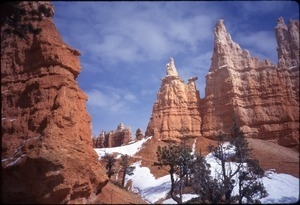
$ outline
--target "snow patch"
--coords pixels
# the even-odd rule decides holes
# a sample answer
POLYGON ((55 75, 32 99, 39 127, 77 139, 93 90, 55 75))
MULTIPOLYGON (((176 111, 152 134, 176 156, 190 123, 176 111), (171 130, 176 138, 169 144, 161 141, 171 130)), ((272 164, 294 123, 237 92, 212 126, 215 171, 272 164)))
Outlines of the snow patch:
MULTIPOLYGON (((183 194, 182 197, 182 201, 183 203, 193 198, 195 198, 199 196, 195 194, 183 194)), ((163 204, 178 204, 171 198, 168 199, 163 201, 163 204)))
POLYGON ((141 161, 139 161, 135 163, 131 166, 135 166, 134 173, 134 174, 130 176, 126 176, 126 180, 132 180, 132 191, 133 191, 139 194, 143 199, 152 204, 153 204, 160 199, 165 197, 170 190, 171 186, 170 176, 168 175, 155 179, 155 178, 148 167, 141 167, 141 161))
POLYGON ((148 138, 137 141, 137 142, 122 146, 109 148, 94 148, 94 149, 97 153, 99 157, 99 160, 106 155, 105 154, 105 153, 110 154, 115 153, 119 153, 119 155, 115 158, 120 158, 121 156, 126 154, 130 156, 132 156, 138 152, 142 147, 143 144, 147 141, 153 137, 148 137, 148 138))

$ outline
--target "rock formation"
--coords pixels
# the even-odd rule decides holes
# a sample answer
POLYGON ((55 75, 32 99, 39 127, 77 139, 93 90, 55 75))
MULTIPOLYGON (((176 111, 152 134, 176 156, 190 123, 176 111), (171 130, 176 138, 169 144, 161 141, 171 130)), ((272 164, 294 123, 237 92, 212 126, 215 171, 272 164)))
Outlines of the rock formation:
POLYGON ((113 147, 117 147, 126 144, 132 140, 132 136, 130 127, 126 127, 123 123, 120 123, 117 128, 117 130, 106 133, 103 130, 101 133, 98 137, 94 138, 93 139, 93 147, 96 148, 113 147))
POLYGON ((142 140, 144 137, 142 130, 139 128, 136 130, 136 140, 142 140))
POLYGON ((81 66, 78 57, 80 53, 63 42, 53 22, 54 8, 50 2, 17 2, 1 4, 1 106, 2 120, 1 126, 2 136, 2 203, 49 203, 53 204, 60 203, 90 203, 96 195, 101 192, 101 188, 107 183, 107 179, 104 168, 99 164, 97 153, 92 149, 91 130, 91 119, 85 108, 87 97, 78 86, 76 79, 81 70, 81 66))
POLYGON ((214 139, 220 131, 229 134, 235 122, 248 137, 275 140, 281 145, 288 146, 299 145, 299 21, 291 20, 287 27, 282 18, 279 18, 275 31, 278 47, 278 66, 267 60, 261 60, 250 56, 249 51, 241 49, 239 45, 232 40, 230 35, 226 30, 222 19, 217 22, 214 32, 214 50, 209 71, 206 77, 206 95, 204 99, 200 99, 194 83, 195 78, 190 79, 187 86, 179 77, 175 67, 173 59, 167 65, 167 76, 162 81, 147 129, 146 136, 152 135, 163 140, 176 140, 181 136, 180 132, 182 128, 191 132, 184 135, 201 136, 214 139))
POLYGON ((152 115, 146 131, 145 136, 152 136, 157 137, 165 141, 177 141, 183 136, 197 137, 201 136, 200 132, 201 122, 200 115, 199 92, 196 88, 195 82, 198 78, 191 78, 187 84, 180 78, 177 72, 173 59, 171 58, 169 63, 166 66, 166 77, 162 79, 162 83, 157 95, 157 99, 153 106, 152 115))
POLYGON ((291 146, 299 144, 299 95, 295 92, 299 85, 299 23, 293 21, 287 30, 282 19, 279 19, 278 26, 275 28, 278 45, 279 68, 267 60, 260 61, 256 58, 250 58, 249 52, 240 48, 236 43, 232 41, 230 36, 227 32, 222 20, 218 21, 215 28, 214 50, 211 64, 210 71, 206 77, 206 93, 202 112, 202 134, 206 137, 214 137, 221 130, 226 133, 230 133, 231 127, 235 122, 240 127, 248 137, 277 140, 279 144, 286 146, 291 146), (290 66, 295 66, 294 70, 290 66), (298 56, 294 53, 298 52, 298 56))

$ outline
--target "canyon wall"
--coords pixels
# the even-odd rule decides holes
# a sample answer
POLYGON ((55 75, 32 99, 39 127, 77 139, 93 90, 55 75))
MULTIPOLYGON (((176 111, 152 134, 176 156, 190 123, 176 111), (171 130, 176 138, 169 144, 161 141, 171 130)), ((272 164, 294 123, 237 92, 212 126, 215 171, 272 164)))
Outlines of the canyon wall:
POLYGON ((287 27, 282 18, 279 17, 275 32, 278 48, 278 66, 267 60, 260 60, 255 57, 250 57, 248 50, 243 50, 237 43, 232 40, 226 29, 222 19, 217 22, 214 31, 214 45, 209 72, 206 76, 206 96, 201 100, 194 84, 193 77, 187 86, 179 77, 176 69, 169 74, 171 61, 167 66, 167 77, 164 78, 153 107, 152 115, 146 131, 146 137, 151 135, 163 140, 177 141, 181 135, 180 130, 184 128, 189 131, 185 135, 196 136, 202 136, 213 139, 220 131, 226 134, 230 134, 232 128, 235 123, 249 137, 275 141, 281 145, 290 147, 299 145, 299 21, 291 20, 287 27))
POLYGON ((200 108, 199 98, 200 100, 199 92, 196 88, 195 82, 197 78, 190 78, 186 85, 184 82, 179 76, 173 59, 171 58, 169 63, 166 66, 166 77, 162 78, 162 83, 157 95, 157 99, 153 106, 152 115, 146 131, 145 136, 152 136, 157 137, 165 141, 177 141, 184 136, 197 137, 201 136, 200 129, 201 127, 200 108))
POLYGON ((53 22, 54 8, 50 2, 16 2, 1 4, 1 99, 2 105, 1 109, 2 117, 1 129, 2 139, 2 203, 90 203, 95 196, 101 192, 101 188, 107 183, 107 179, 104 168, 99 164, 96 152, 92 149, 91 130, 91 119, 86 109, 87 96, 78 86, 76 79, 81 70, 81 66, 78 57, 80 53, 63 42, 53 22))

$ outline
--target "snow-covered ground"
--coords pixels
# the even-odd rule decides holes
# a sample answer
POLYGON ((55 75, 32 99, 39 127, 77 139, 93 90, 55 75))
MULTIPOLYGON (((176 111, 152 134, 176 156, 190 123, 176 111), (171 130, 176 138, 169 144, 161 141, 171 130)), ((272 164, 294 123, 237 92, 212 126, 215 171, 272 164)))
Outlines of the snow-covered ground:
MULTIPOLYGON (((150 169, 146 167, 141 167, 141 161, 137 161, 131 166, 135 166, 134 175, 128 176, 128 174, 125 181, 132 180, 132 191, 138 193, 147 202, 152 204, 156 202, 160 199, 164 199, 170 189, 171 184, 169 175, 164 176, 159 178, 155 178, 150 172, 150 169)), ((299 201, 299 179, 291 175, 285 174, 277 174, 274 170, 270 170, 265 172, 265 176, 261 179, 268 193, 268 196, 260 200, 264 204, 280 204, 287 203, 285 204, 295 203, 299 201)), ((132 156, 140 150, 145 142, 151 138, 147 138, 131 144, 124 146, 112 148, 100 148, 95 149, 99 156, 99 158, 103 157, 105 153, 119 153, 118 157, 122 154, 127 154, 132 156)), ((219 170, 219 166, 212 154, 208 154, 206 157, 207 162, 211 164, 212 176, 218 168, 219 170)), ((197 195, 191 194, 183 194, 183 201, 185 202, 197 195)), ((175 200, 169 199, 165 199, 162 204, 176 204, 175 200)), ((235 187, 233 192, 237 193, 237 187, 235 187)), ((231 148, 228 151, 229 156, 231 153, 231 148)))
POLYGON ((109 154, 114 153, 119 153, 117 157, 118 158, 120 158, 122 154, 123 155, 128 154, 126 155, 132 156, 136 153, 142 148, 142 143, 143 145, 146 141, 151 139, 151 137, 149 137, 136 142, 132 142, 127 145, 118 147, 108 148, 94 148, 94 149, 97 153, 100 159, 105 156, 105 153, 109 154))

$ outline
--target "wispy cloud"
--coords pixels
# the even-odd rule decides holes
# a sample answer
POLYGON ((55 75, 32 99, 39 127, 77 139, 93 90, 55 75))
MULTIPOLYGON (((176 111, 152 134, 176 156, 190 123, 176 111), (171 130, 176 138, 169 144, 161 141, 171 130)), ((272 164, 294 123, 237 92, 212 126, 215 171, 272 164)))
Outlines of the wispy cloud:
MULTIPOLYGON (((66 20, 62 22, 64 27, 74 34, 75 43, 80 46, 83 55, 87 55, 91 58, 97 59, 112 64, 116 64, 120 62, 128 62, 133 63, 168 58, 171 54, 174 55, 191 50, 196 50, 200 42, 206 40, 211 37, 212 30, 202 28, 213 27, 216 16, 213 12, 209 16, 204 14, 192 15, 188 15, 187 10, 181 10, 177 8, 176 3, 170 4, 161 2, 153 3, 142 2, 133 4, 132 2, 127 3, 123 2, 116 4, 104 2, 93 3, 89 2, 87 3, 80 3, 80 9, 78 3, 74 4, 74 8, 70 8, 74 14, 82 17, 77 26, 71 25, 79 22, 78 21, 66 20)), ((199 7, 200 11, 209 12, 205 8, 199 7)))
POLYGON ((132 112, 132 105, 140 103, 136 96, 125 88, 123 89, 105 85, 99 84, 95 84, 94 88, 88 91, 87 90, 88 100, 87 104, 94 107, 110 112, 113 114, 118 114, 123 113, 127 114, 132 112))
POLYGON ((188 77, 198 76, 197 88, 204 97, 205 77, 210 66, 213 49, 213 35, 214 27, 218 19, 222 18, 228 31, 231 35, 233 40, 239 44, 242 49, 248 49, 251 56, 255 56, 261 59, 266 58, 277 61, 275 36, 273 31, 278 17, 282 16, 287 22, 289 18, 299 18, 299 8, 297 3, 292 1, 194 1, 122 2, 109 1, 105 2, 66 2, 54 1, 55 11, 54 21, 62 36, 64 41, 81 52, 80 60, 82 65, 82 71, 78 78, 79 84, 88 95, 87 107, 92 116, 94 127, 94 132, 100 132, 98 125, 105 129, 109 127, 114 128, 121 121, 131 126, 136 126, 145 130, 150 116, 152 107, 156 98, 156 94, 161 84, 160 78, 165 77, 165 67, 170 57, 173 57, 180 76, 187 82, 188 77))
POLYGON ((273 31, 260 31, 254 33, 250 32, 244 33, 239 33, 236 37, 236 41, 241 45, 243 45, 243 49, 245 49, 250 50, 251 56, 255 56, 256 54, 260 55, 255 57, 272 60, 275 64, 277 61, 277 54, 276 49, 277 45, 275 35, 273 31))

